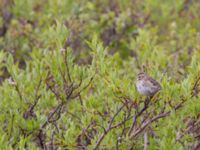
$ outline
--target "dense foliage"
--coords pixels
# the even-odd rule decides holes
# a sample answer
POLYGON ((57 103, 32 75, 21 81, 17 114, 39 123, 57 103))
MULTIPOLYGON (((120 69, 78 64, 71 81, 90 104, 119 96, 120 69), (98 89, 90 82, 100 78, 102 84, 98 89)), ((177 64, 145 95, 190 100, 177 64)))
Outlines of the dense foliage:
POLYGON ((0 124, 0 149, 70 149, 116 149, 129 150, 146 149, 153 150, 158 149, 169 150, 174 149, 178 150, 191 149, 198 150, 200 146, 200 37, 200 2, 196 0, 168 0, 164 1, 156 0, 64 0, 0 0, 0 7, 1 12, 0 21, 0 124), (149 101, 147 97, 141 95, 136 91, 135 82, 137 75, 142 68, 162 84, 162 90, 149 101))

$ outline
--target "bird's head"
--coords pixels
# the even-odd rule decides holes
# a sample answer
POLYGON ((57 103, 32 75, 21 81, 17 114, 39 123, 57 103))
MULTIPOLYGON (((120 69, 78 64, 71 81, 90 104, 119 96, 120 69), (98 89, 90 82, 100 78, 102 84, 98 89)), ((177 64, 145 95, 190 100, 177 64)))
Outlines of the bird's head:
POLYGON ((146 77, 146 74, 143 72, 141 72, 137 75, 137 79, 138 81, 141 80, 146 77))

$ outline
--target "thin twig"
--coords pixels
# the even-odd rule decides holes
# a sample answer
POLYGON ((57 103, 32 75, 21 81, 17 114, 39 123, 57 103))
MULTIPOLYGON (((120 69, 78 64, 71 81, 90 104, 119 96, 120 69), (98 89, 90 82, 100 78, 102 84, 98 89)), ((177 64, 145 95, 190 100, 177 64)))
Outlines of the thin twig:
POLYGON ((136 114, 133 119, 133 122, 131 127, 128 132, 128 135, 131 135, 132 131, 136 124, 138 116, 139 117, 147 108, 148 110, 148 106, 150 102, 150 99, 148 98, 147 97, 144 103, 144 107, 141 109, 142 110, 137 113, 136 114))
POLYGON ((61 107, 63 104, 62 102, 61 104, 59 104, 53 112, 49 114, 49 115, 46 121, 41 127, 41 128, 45 128, 47 124, 48 124, 50 120, 54 115, 61 107))
POLYGON ((88 88, 89 86, 92 82, 94 78, 94 77, 93 75, 90 79, 90 80, 87 85, 86 85, 79 91, 70 97, 72 99, 73 99, 79 96, 81 92, 88 88))
MULTIPOLYGON (((100 136, 97 141, 93 149, 93 150, 97 150, 103 140, 108 133, 113 129, 117 127, 118 127, 119 123, 118 125, 112 126, 113 123, 116 117, 121 111, 125 106, 126 105, 122 105, 113 116, 109 122, 109 125, 108 126, 100 136)), ((119 124, 121 125, 123 124, 121 123, 119 124)))
POLYGON ((40 99, 41 95, 38 95, 39 89, 41 85, 42 81, 42 77, 41 77, 35 91, 35 95, 34 93, 35 97, 34 104, 30 107, 29 111, 32 112, 33 112, 33 110, 37 104, 39 99, 40 99))
POLYGON ((60 67, 58 67, 60 73, 62 77, 64 83, 64 87, 65 89, 67 85, 67 81, 65 77, 65 70, 63 73, 60 67))
POLYGON ((147 130, 144 134, 144 150, 147 150, 148 146, 148 137, 147 130))
POLYGON ((70 74, 68 62, 67 60, 68 58, 67 50, 65 50, 64 57, 64 62, 66 66, 67 71, 67 75, 70 82, 72 82, 72 80, 70 74))
POLYGON ((141 125, 141 127, 140 127, 134 132, 130 135, 130 139, 132 139, 138 135, 140 133, 149 125, 153 122, 158 120, 159 119, 169 116, 170 112, 170 111, 163 113, 158 115, 154 117, 148 121, 141 125))
POLYGON ((15 88, 19 96, 21 101, 23 101, 23 99, 21 91, 20 91, 17 83, 15 86, 15 88))
POLYGON ((198 85, 200 81, 200 75, 195 82, 193 87, 191 91, 191 97, 194 97, 196 95, 195 91, 198 86, 198 85))
POLYGON ((49 147, 50 150, 54 150, 54 141, 55 131, 53 131, 51 135, 51 137, 49 147))

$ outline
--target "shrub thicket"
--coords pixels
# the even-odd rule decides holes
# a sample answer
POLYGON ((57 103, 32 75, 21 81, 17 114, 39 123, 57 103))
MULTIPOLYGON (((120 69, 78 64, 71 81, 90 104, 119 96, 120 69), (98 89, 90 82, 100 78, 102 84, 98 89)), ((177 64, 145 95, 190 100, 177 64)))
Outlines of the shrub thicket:
POLYGON ((170 0, 166 1, 152 0, 96 0, 92 1, 86 0, 77 1, 73 0, 0 0, 0 6, 1 10, 0 25, 0 107, 0 149, 106 149, 153 149, 179 149, 200 149, 200 101, 199 97, 200 87, 200 4, 199 0, 170 0), (162 90, 148 102, 144 96, 139 95, 135 86, 136 77, 143 65, 147 73, 157 79, 162 84, 162 90))

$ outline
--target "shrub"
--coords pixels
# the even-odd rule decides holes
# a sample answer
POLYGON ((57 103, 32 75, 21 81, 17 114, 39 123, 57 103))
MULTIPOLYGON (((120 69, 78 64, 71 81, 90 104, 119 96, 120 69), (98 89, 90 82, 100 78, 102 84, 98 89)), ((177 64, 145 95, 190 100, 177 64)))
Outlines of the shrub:
POLYGON ((200 106, 199 102, 200 80, 200 56, 198 10, 200 6, 199 2, 167 1, 163 2, 157 1, 100 1, 96 0, 91 2, 86 0, 79 2, 69 0, 61 1, 18 1, 3 4, 2 9, 1 25, 6 27, 0 38, 0 74, 1 78, 0 95, 0 135, 0 149, 148 149, 199 149, 200 106), (151 99, 140 95, 137 91, 135 85, 136 77, 143 65, 147 73, 157 79, 162 84, 162 90, 151 99), (8 12, 12 14, 7 22, 4 14, 8 12))

